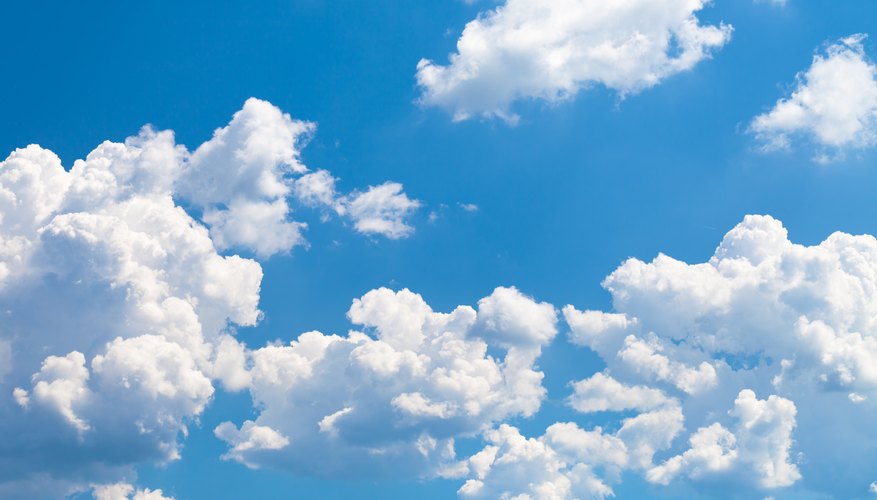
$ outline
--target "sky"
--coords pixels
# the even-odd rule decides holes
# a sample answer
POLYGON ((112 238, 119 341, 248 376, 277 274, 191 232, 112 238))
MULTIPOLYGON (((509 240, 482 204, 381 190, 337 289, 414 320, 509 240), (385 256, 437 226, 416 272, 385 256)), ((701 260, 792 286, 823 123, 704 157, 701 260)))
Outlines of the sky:
POLYGON ((311 498, 867 498, 877 495, 877 406, 877 204, 877 63, 877 5, 871 0, 531 0, 359 1, 69 2, 49 1, 0 4, 0 114, 0 418, 0 497, 128 499, 311 498))

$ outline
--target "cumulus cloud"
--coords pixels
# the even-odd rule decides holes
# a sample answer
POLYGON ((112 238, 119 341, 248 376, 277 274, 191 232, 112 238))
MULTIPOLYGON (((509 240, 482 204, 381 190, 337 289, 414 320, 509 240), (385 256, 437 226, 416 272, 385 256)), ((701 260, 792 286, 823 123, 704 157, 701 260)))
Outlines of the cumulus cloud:
MULTIPOLYGON (((309 192, 295 183, 310 174, 300 160, 300 149, 314 125, 294 120, 267 102, 250 99, 225 127, 192 153, 175 142, 173 132, 145 129, 121 143, 106 141, 67 170, 53 152, 34 145, 14 151, 0 165, 0 310, 4 311, 0 340, 0 433, 9 437, 0 448, 0 496, 62 496, 92 483, 113 484, 130 474, 132 465, 145 461, 162 462, 179 458, 179 437, 210 403, 217 381, 230 390, 241 390, 251 385, 246 348, 231 337, 237 326, 255 326, 262 315, 258 308, 262 270, 255 260, 220 253, 226 249, 242 249, 264 257, 301 243, 299 229, 305 226, 290 219, 291 204, 320 200, 313 181, 309 192), (57 459, 57 449, 65 450, 63 459, 57 459)), ((236 444, 241 448, 271 447, 263 430, 253 428, 236 444)), ((371 213, 402 226, 409 212, 382 211, 378 200, 371 205, 371 213)), ((393 195, 416 205, 396 186, 393 195)), ((148 498, 149 491, 134 497, 148 498)))
POLYGON ((621 2, 607 2, 599 0, 569 0, 546 2, 535 0, 509 0, 494 9, 483 13, 467 24, 447 65, 441 65, 423 58, 417 66, 417 80, 422 90, 421 104, 446 108, 458 121, 474 116, 499 117, 512 122, 517 119, 510 106, 517 100, 534 99, 556 102, 572 98, 582 89, 592 85, 601 85, 616 91, 622 96, 653 87, 669 76, 690 69, 730 40, 732 28, 727 25, 702 25, 696 14, 710 2, 703 0, 641 0, 621 2))
POLYGON ((125 474, 125 465, 144 460, 169 461, 178 455, 177 435, 204 409, 213 392, 210 376, 214 347, 233 325, 255 325, 260 313, 257 307, 262 273, 258 262, 219 254, 206 228, 173 202, 174 176, 183 168, 184 149, 174 144, 172 133, 147 130, 123 143, 105 142, 67 172, 53 153, 34 145, 15 152, 0 165, 0 188, 5 205, 0 225, 0 248, 13 250, 0 256, 7 279, 0 283, 0 303, 6 314, 0 337, 12 354, 2 384, 0 433, 17 438, 8 440, 0 452, 0 492, 15 496, 26 490, 37 496, 64 495, 64 490, 95 479, 110 479, 125 474), (65 460, 48 459, 59 448, 65 449, 65 460))
POLYGON ((389 182, 363 192, 341 197, 336 190, 336 179, 326 170, 310 171, 301 161, 301 150, 315 130, 315 124, 294 119, 266 101, 249 99, 226 127, 216 130, 212 139, 203 144, 192 153, 176 183, 176 194, 203 210, 202 220, 209 225, 212 239, 221 250, 232 248, 248 248, 263 257, 286 251, 305 242, 302 233, 307 225, 290 219, 291 201, 293 197, 306 206, 329 207, 340 215, 349 212, 356 229, 362 233, 382 235, 394 239, 407 236, 413 229, 404 222, 419 206, 419 202, 408 199, 401 184, 389 182))
POLYGON ((473 435, 509 417, 534 415, 545 395, 541 372, 534 367, 542 349, 556 334, 556 314, 553 307, 538 303, 512 288, 498 288, 475 309, 463 305, 448 313, 435 313, 422 297, 407 290, 395 292, 385 288, 373 290, 353 302, 348 314, 352 322, 366 329, 341 336, 308 331, 287 345, 271 345, 249 352, 252 360, 250 392, 259 417, 238 427, 228 422, 217 427, 216 434, 231 445, 226 457, 253 466, 278 468, 299 473, 327 476, 367 474, 448 475, 457 467, 454 438, 473 435))
POLYGON ((773 395, 766 400, 758 400, 753 391, 747 389, 740 392, 730 413, 738 422, 734 433, 717 423, 698 429, 690 438, 690 448, 682 454, 671 458, 662 464, 649 470, 647 476, 650 481, 666 484, 679 474, 685 474, 695 479, 731 470, 738 466, 743 468, 747 477, 756 477, 759 485, 764 488, 775 488, 789 486, 801 478, 797 465, 790 462, 791 435, 795 425, 796 407, 792 401, 773 395))
POLYGON ((300 225, 288 220, 290 210, 286 198, 291 189, 286 179, 290 174, 303 174, 307 169, 300 161, 300 148, 315 128, 313 124, 292 119, 270 103, 250 98, 227 126, 216 130, 213 137, 195 150, 177 184, 178 193, 203 210, 203 219, 210 225, 212 238, 221 249, 239 247, 251 248, 261 255, 265 256, 284 251, 301 242, 300 225))
POLYGON ((406 222, 421 205, 420 201, 411 199, 404 193, 402 184, 392 182, 386 182, 380 185, 370 187, 364 191, 355 191, 346 195, 339 194, 336 190, 337 179, 324 169, 301 177, 294 183, 295 194, 301 202, 308 206, 321 208, 348 218, 353 223, 355 231, 367 235, 381 235, 390 239, 399 239, 409 236, 415 229, 406 222))
POLYGON ((623 444, 595 433, 589 433, 572 424, 554 424, 541 439, 526 438, 515 428, 504 424, 486 435, 488 446, 468 460, 476 478, 467 480, 457 493, 463 498, 542 498, 551 499, 574 498, 602 498, 612 495, 612 490, 593 474, 587 463, 578 462, 575 457, 554 449, 550 444, 556 439, 568 443, 575 440, 576 450, 597 452, 588 456, 598 462, 624 459, 623 444))
POLYGON ((152 490, 148 489, 136 489, 133 485, 126 483, 113 483, 93 486, 92 492, 94 500, 174 500, 174 497, 166 497, 161 489, 152 490))
POLYGON ((827 161, 843 155, 845 151, 873 147, 877 141, 877 65, 867 57, 862 44, 866 36, 859 34, 845 38, 827 47, 824 54, 816 54, 809 69, 798 74, 796 85, 790 96, 779 100, 771 110, 755 118, 749 129, 763 142, 766 150, 790 148, 794 139, 800 137, 808 138, 819 148, 816 159, 820 161, 827 161))
POLYGON ((682 431, 684 418, 678 401, 655 389, 624 385, 606 374, 596 374, 592 378, 575 384, 575 393, 570 399, 570 405, 582 412, 640 410, 638 415, 621 419, 617 431, 609 433, 598 427, 588 431, 571 422, 553 423, 539 438, 526 438, 515 428, 504 424, 485 434, 486 447, 462 463, 468 478, 458 492, 461 497, 485 498, 603 498, 614 495, 611 484, 620 480, 622 472, 627 470, 645 472, 651 468, 655 452, 669 448, 674 438, 682 431))
POLYGON ((853 465, 847 470, 849 486, 825 482, 838 463, 874 463, 871 414, 877 385, 877 341, 874 336, 877 298, 877 238, 836 233, 814 246, 795 245, 780 222, 768 216, 749 216, 728 232, 708 262, 689 264, 661 254, 649 263, 630 258, 603 282, 613 299, 614 311, 580 311, 569 305, 562 310, 570 329, 569 340, 594 350, 606 363, 608 371, 572 385, 571 407, 584 411, 614 411, 645 410, 662 403, 657 390, 678 401, 693 433, 688 436, 690 447, 657 465, 646 465, 648 479, 661 484, 683 476, 695 482, 710 478, 729 477, 758 490, 802 485, 809 490, 856 495, 871 482, 869 469, 853 465), (733 409, 726 415, 715 411, 733 402, 733 409))
POLYGON ((610 376, 602 373, 597 373, 590 378, 572 383, 573 394, 569 399, 570 406, 583 413, 588 413, 604 411, 649 410, 668 404, 670 401, 661 390, 645 386, 627 386, 619 382, 610 376))

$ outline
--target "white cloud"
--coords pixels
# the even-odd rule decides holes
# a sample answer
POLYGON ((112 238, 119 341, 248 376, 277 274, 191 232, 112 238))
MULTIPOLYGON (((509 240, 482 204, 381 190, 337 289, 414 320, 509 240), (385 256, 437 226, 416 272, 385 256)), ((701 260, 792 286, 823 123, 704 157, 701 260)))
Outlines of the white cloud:
POLYGON ((656 389, 677 400, 691 429, 701 429, 688 436, 692 448, 651 469, 650 478, 661 483, 678 476, 697 482, 717 477, 734 478, 741 485, 756 489, 794 487, 854 496, 871 480, 868 469, 854 464, 874 463, 872 404, 877 390, 877 319, 877 238, 835 233, 818 245, 804 246, 793 243, 780 222, 768 216, 749 216, 728 233, 708 262, 689 264, 661 254, 650 262, 628 259, 603 282, 613 298, 613 312, 579 311, 569 305, 562 310, 570 328, 570 341, 593 349, 604 360, 614 383, 599 376, 573 384, 570 404, 584 411, 621 411, 625 408, 650 407, 641 401, 658 400, 656 389), (828 480, 838 463, 848 464, 849 481, 842 486, 828 480), (732 414, 715 413, 735 401, 732 414), (755 392, 772 396, 758 401, 755 392))
POLYGON ((460 203, 459 205, 464 211, 469 212, 476 212, 479 210, 479 206, 473 203, 460 203))
MULTIPOLYGON (((173 133, 146 128, 122 143, 105 142, 66 171, 55 154, 36 145, 17 150, 0 163, 0 308, 4 313, 0 343, 0 435, 17 437, 0 448, 0 496, 60 497, 94 483, 111 485, 128 476, 136 463, 170 461, 179 457, 179 438, 208 405, 219 380, 229 391, 250 387, 247 350, 232 338, 235 326, 256 326, 261 316, 258 306, 263 269, 255 260, 219 254, 224 248, 247 249, 262 256, 284 251, 301 240, 295 231, 304 225, 289 218, 290 202, 307 202, 294 181, 308 175, 298 150, 314 126, 294 120, 267 102, 250 99, 228 124, 192 154, 175 142, 173 133), (61 460, 51 454, 58 448, 66 450, 61 460)), ((408 213, 375 211, 401 226, 408 213)), ((407 200, 398 184, 392 196, 407 200)), ((134 493, 144 498, 156 492, 134 493)))
MULTIPOLYGON (((593 430, 584 430, 574 423, 561 422, 550 425, 540 438, 526 438, 515 428, 505 424, 485 433, 486 447, 463 462, 466 481, 457 493, 464 498, 602 498, 615 495, 610 484, 618 481, 625 470, 645 471, 652 466, 652 459, 656 452, 667 448, 682 429, 683 416, 677 401, 663 397, 661 406, 632 417, 623 419, 619 430, 613 434, 608 434, 598 427, 593 430)), ((639 388, 624 388, 635 391, 639 388)))
POLYGON ((348 212, 358 232, 369 234, 379 234, 395 240, 408 235, 414 230, 404 222, 420 206, 419 201, 408 199, 401 184, 391 182, 369 188, 366 192, 340 196, 336 190, 336 180, 326 169, 310 172, 301 161, 301 150, 317 127, 313 124, 293 119, 268 102, 250 98, 226 127, 217 130, 212 138, 192 153, 176 183, 177 194, 203 210, 202 219, 210 228, 212 238, 220 250, 241 248, 250 249, 262 257, 285 252, 305 242, 302 232, 308 225, 291 220, 291 200, 296 200, 306 206, 330 208, 341 216, 348 212))
POLYGON ((579 412, 586 413, 605 411, 616 411, 634 410, 647 411, 671 403, 666 395, 660 390, 645 386, 628 386, 603 373, 598 373, 587 379, 572 383, 573 394, 569 399, 570 405, 579 412))
POLYGON ((479 311, 464 305, 447 314, 433 312, 423 299, 410 291, 373 290, 353 302, 348 315, 352 322, 366 327, 375 337, 354 330, 343 336, 306 332, 288 345, 271 345, 252 351, 251 392, 258 417, 238 430, 233 424, 223 423, 216 434, 232 445, 228 457, 252 465, 286 469, 301 474, 325 475, 352 474, 432 475, 455 468, 454 438, 476 433, 511 416, 532 416, 539 408, 546 391, 541 385, 543 374, 534 368, 542 346, 551 341, 556 331, 554 310, 511 289, 498 288, 491 296, 479 302, 479 311), (249 443, 249 428, 267 428, 289 440, 289 445, 280 449, 241 448, 241 443, 249 443), (484 321, 494 321, 490 331, 477 327, 484 321))
POLYGON ((642 373, 648 374, 659 380, 670 382, 685 393, 695 393, 703 391, 715 385, 717 377, 715 368, 709 363, 705 361, 700 363, 695 369, 683 363, 677 362, 662 353, 666 347, 654 337, 647 341, 631 335, 625 338, 623 349, 618 352, 618 357, 634 369, 642 373))
POLYGON ((290 208, 285 198, 291 192, 287 176, 305 173, 307 169, 300 161, 300 148, 316 128, 313 124, 294 120, 269 103, 256 99, 249 99, 226 127, 216 130, 212 139, 204 143, 192 154, 178 183, 178 192, 204 210, 204 219, 211 227, 211 236, 221 249, 240 247, 251 248, 259 254, 265 256, 288 250, 302 241, 299 225, 288 220, 290 208))
POLYGON ((365 234, 379 234, 391 239, 398 239, 408 236, 414 229, 404 222, 420 205, 419 201, 409 199, 402 189, 402 185, 394 182, 388 182, 377 186, 371 186, 364 192, 352 194, 343 201, 346 212, 353 221, 356 231, 365 234))
POLYGON ((10 279, 0 284, 0 305, 5 312, 0 338, 12 354, 2 385, 1 409, 7 417, 0 424, 2 434, 23 436, 1 451, 0 491, 13 496, 24 490, 38 497, 60 495, 94 479, 114 479, 125 474, 129 463, 172 460, 178 456, 177 435, 203 410, 213 392, 210 376, 214 346, 231 324, 254 325, 260 314, 257 307, 262 273, 258 262, 219 255, 206 229, 175 204, 172 198, 173 168, 180 169, 183 154, 170 133, 147 130, 122 144, 106 142, 66 172, 54 154, 35 146, 14 152, 0 167, 0 192, 12 193, 12 207, 0 221, 0 248, 16 247, 16 251, 0 256, 10 279), (46 454, 62 445, 66 451, 64 460, 47 459, 46 454))
POLYGON ((225 459, 234 459, 246 464, 245 454, 265 450, 279 450, 284 448, 291 442, 286 437, 269 427, 256 425, 253 421, 246 421, 239 430, 233 424, 226 422, 218 426, 215 430, 215 435, 233 446, 223 457, 225 459))
POLYGON ((735 407, 730 413, 738 422, 733 433, 717 423, 698 429, 690 438, 690 449, 679 455, 671 458, 661 465, 649 470, 647 476, 650 481, 666 485, 677 475, 684 473, 693 478, 700 478, 713 474, 726 472, 736 467, 743 467, 745 477, 755 477, 762 488, 778 488, 793 485, 801 476, 796 464, 790 462, 791 435, 795 425, 796 406, 790 400, 772 395, 766 400, 758 400, 753 391, 747 389, 740 392, 735 402, 735 407))
MULTIPOLYGON (((543 498, 547 499, 578 498, 603 498, 612 494, 611 489, 596 478, 586 465, 570 464, 543 439, 524 438, 516 428, 504 424, 496 430, 487 433, 486 438, 489 445, 469 460, 477 478, 467 480, 458 492, 461 497, 490 499, 497 498, 543 498)), ((572 432, 581 431, 572 424, 572 432)))
POLYGON ((115 483, 111 484, 95 485, 92 490, 94 500, 174 500, 174 497, 166 497, 161 489, 152 490, 148 489, 136 489, 133 485, 126 483, 115 483))
POLYGON ((538 303, 530 297, 523 295, 515 287, 507 288, 499 287, 489 296, 478 301, 479 313, 476 326, 477 333, 487 340, 502 346, 511 347, 516 346, 521 347, 545 345, 553 339, 557 330, 557 314, 553 305, 545 302, 538 303))
POLYGON ((304 175, 296 180, 294 184, 294 189, 296 197, 304 204, 308 206, 317 207, 322 206, 327 207, 331 207, 336 211, 343 214, 344 210, 343 204, 339 203, 339 196, 336 190, 336 183, 337 179, 329 172, 325 170, 319 170, 304 175))
POLYGON ((466 25, 448 65, 442 66, 424 58, 417 66, 417 80, 422 90, 421 103, 448 109, 457 121, 474 116, 496 116, 509 121, 517 120, 510 106, 517 100, 538 99, 555 102, 571 98, 582 89, 597 84, 615 90, 623 96, 652 87, 671 75, 690 69, 728 41, 732 30, 729 25, 703 26, 695 15, 710 2, 702 0, 640 0, 621 2, 607 2, 599 0, 561 0, 550 2, 534 0, 510 0, 492 10, 484 13, 466 25))
POLYGON ((799 136, 810 138, 821 149, 817 156, 817 160, 830 160, 832 156, 842 156, 845 151, 871 147, 877 144, 877 66, 866 55, 862 44, 865 35, 853 35, 830 45, 824 54, 815 55, 811 66, 808 70, 797 75, 797 85, 789 97, 780 99, 770 111, 755 118, 750 127, 752 132, 765 143, 765 150, 790 148, 794 138, 799 136))

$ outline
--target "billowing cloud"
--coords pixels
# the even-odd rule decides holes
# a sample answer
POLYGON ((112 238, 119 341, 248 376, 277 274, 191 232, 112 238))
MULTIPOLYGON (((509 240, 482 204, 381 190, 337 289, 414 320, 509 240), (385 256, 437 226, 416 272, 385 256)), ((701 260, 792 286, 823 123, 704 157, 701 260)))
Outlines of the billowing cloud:
POLYGON ((227 457, 251 466, 272 467, 304 474, 327 476, 372 474, 422 476, 456 474, 455 438, 474 435, 509 417, 534 415, 546 393, 541 384, 543 374, 534 367, 542 348, 556 335, 556 313, 551 305, 541 304, 511 288, 498 288, 488 297, 480 301, 478 310, 463 305, 448 313, 435 313, 421 297, 407 290, 376 289, 355 300, 348 313, 351 322, 366 328, 343 336, 306 332, 287 345, 271 345, 251 351, 251 392, 258 417, 239 426, 227 422, 216 428, 216 435, 231 445, 227 457))
POLYGON ((811 67, 797 75, 797 84, 790 96, 779 100, 771 110, 755 118, 750 127, 751 131, 764 142, 764 149, 789 149, 796 138, 808 138, 819 148, 815 159, 824 162, 843 155, 846 151, 871 147, 877 144, 877 65, 866 56, 862 43, 866 35, 853 35, 828 46, 824 54, 815 54, 811 67))
MULTIPOLYGON (((294 120, 267 102, 250 99, 225 128, 192 153, 175 143, 173 132, 147 128, 122 143, 105 142, 66 171, 55 153, 34 145, 14 151, 0 165, 0 308, 4 315, 0 335, 0 434, 7 437, 0 446, 0 496, 63 496, 88 484, 113 484, 132 475, 132 465, 146 461, 163 462, 179 458, 179 437, 210 403, 217 381, 230 390, 240 390, 251 385, 244 347, 231 336, 237 326, 255 326, 262 315, 258 308, 262 270, 255 260, 220 253, 226 249, 244 249, 262 257, 285 251, 302 241, 297 230, 305 226, 290 219, 291 203, 297 202, 296 180, 308 175, 298 150, 314 125, 294 120)), ((237 444, 239 448, 276 446, 278 439, 253 427, 237 444)), ((388 218, 400 225, 409 213, 391 209, 388 218)), ((134 493, 135 498, 148 498, 149 492, 134 493)), ((397 184, 394 196, 405 197, 397 184)))
POLYGON ((703 26, 696 15, 710 2, 703 0, 640 0, 620 2, 607 2, 600 0, 567 0, 547 2, 536 0, 509 0, 467 24, 447 65, 441 65, 423 58, 417 66, 417 80, 422 90, 421 104, 446 108, 458 121, 474 116, 498 117, 515 122, 516 116, 510 107, 516 100, 541 99, 552 103, 571 98, 582 89, 592 85, 601 85, 614 90, 623 96, 655 86, 667 77, 690 69, 730 40, 732 28, 726 25, 703 26))
POLYGON ((766 400, 758 400, 753 391, 747 389, 740 392, 735 402, 735 408, 729 413, 738 420, 734 433, 717 423, 698 429, 690 438, 690 448, 682 454, 674 457, 648 471, 648 480, 665 485, 681 473, 693 478, 703 478, 715 473, 722 473, 739 466, 743 468, 747 476, 757 478, 758 485, 764 488, 774 488, 790 486, 802 477, 796 465, 790 462, 791 437, 795 424, 796 407, 790 400, 773 395, 766 400))
POLYGON ((688 264, 662 254, 649 263, 630 258, 603 282, 613 299, 614 312, 580 311, 571 306, 563 308, 573 342, 593 349, 606 363, 608 371, 572 385, 571 406, 581 411, 648 411, 664 403, 663 393, 680 403, 690 435, 688 448, 644 466, 646 479, 662 485, 683 478, 695 482, 728 478, 754 489, 798 488, 858 496, 873 479, 867 467, 854 465, 844 470, 849 481, 843 485, 824 482, 839 463, 874 463, 873 424, 870 417, 877 391, 877 340, 874 333, 877 302, 877 238, 835 233, 816 246, 793 244, 781 222, 767 216, 749 216, 727 234, 707 263, 688 264))
POLYGON ((93 486, 92 493, 94 500, 174 500, 174 497, 166 497, 161 489, 151 490, 149 488, 139 489, 128 483, 114 483, 93 486))
POLYGON ((524 438, 517 429, 504 424, 484 434, 487 446, 464 462, 462 470, 468 478, 457 493, 464 498, 602 498, 615 495, 610 483, 620 481, 622 471, 630 470, 645 473, 651 469, 655 453, 668 449, 676 436, 682 431, 684 419, 679 402, 656 389, 625 385, 604 374, 596 374, 592 378, 575 384, 575 395, 570 398, 570 405, 582 412, 638 410, 640 414, 620 419, 617 432, 609 433, 598 427, 586 430, 571 422, 559 422, 548 427, 544 435, 537 438, 524 438))

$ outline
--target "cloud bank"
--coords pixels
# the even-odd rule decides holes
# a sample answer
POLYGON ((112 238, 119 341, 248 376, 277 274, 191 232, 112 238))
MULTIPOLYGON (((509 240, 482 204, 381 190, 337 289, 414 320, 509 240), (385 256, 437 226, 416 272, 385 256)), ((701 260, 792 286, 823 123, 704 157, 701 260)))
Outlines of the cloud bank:
MULTIPOLYGON (((258 308, 262 270, 259 262, 223 251, 244 251, 263 258, 303 243, 302 224, 289 218, 297 180, 310 173, 300 160, 300 148, 315 126, 294 120, 267 102, 250 98, 227 126, 191 153, 175 143, 173 132, 146 129, 120 143, 106 141, 66 171, 56 154, 35 145, 14 151, 0 165, 0 309, 3 315, 0 336, 0 496, 61 496, 94 483, 110 485, 133 476, 133 465, 144 462, 164 462, 179 458, 179 438, 208 405, 218 383, 237 391, 251 382, 238 367, 244 349, 233 337, 235 327, 256 325, 262 315, 258 308)), ((417 206, 395 182, 365 191, 384 190, 350 218, 356 224, 366 217, 372 223, 366 232, 396 238, 411 232, 404 220, 417 206)))

